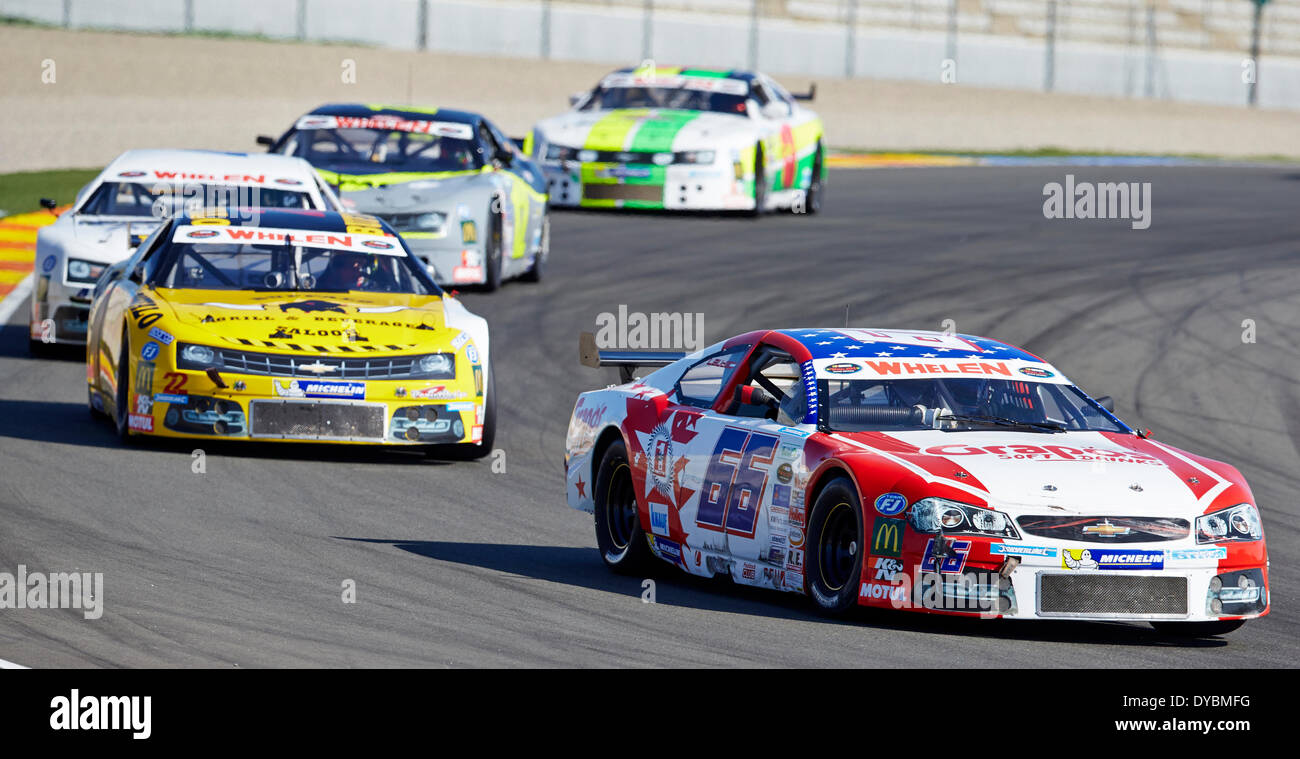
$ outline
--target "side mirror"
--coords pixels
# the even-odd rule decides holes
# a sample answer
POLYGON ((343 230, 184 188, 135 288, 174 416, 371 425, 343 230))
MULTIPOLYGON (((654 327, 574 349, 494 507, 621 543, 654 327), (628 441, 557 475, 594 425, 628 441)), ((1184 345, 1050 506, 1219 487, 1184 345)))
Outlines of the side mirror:
POLYGON ((585 99, 588 94, 585 90, 580 92, 574 93, 568 96, 568 101, 570 106, 576 106, 585 99))
POLYGON ((1101 396, 1094 399, 1100 405, 1109 412, 1114 413, 1114 402, 1112 396, 1101 396))
POLYGON ((133 282, 139 284, 143 282, 144 274, 144 269, 143 264, 137 264, 130 272, 128 279, 133 282))
POLYGON ((255 142, 259 145, 270 147, 274 146, 276 141, 275 138, 267 135, 258 135, 255 142))
POLYGON ((41 198, 39 202, 40 207, 52 211, 57 208, 57 203, 54 199, 48 198, 41 198))
POLYGON ((504 148, 500 148, 495 151, 494 156, 495 161, 502 165, 507 167, 511 165, 515 155, 510 151, 504 148))
POLYGON ((767 119, 779 119, 784 118, 790 115, 790 111, 789 107, 785 102, 773 101, 763 105, 759 112, 767 119))

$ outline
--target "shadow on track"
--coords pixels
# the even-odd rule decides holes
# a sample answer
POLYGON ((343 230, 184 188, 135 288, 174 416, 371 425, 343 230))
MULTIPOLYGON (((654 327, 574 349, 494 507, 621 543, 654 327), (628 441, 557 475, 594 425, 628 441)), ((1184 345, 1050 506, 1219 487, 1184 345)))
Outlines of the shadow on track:
MULTIPOLYGON (((1190 639, 1166 637, 1144 624, 1034 620, 989 620, 860 608, 843 618, 829 618, 819 615, 806 597, 734 584, 725 578, 707 579, 685 574, 664 564, 646 572, 656 580, 656 603, 660 605, 863 628, 864 635, 875 629, 1044 643, 1057 642, 1130 646, 1187 648, 1215 648, 1227 645, 1228 640, 1215 638, 1190 639)), ((642 577, 616 575, 606 569, 594 548, 381 539, 334 536, 340 540, 393 546, 421 557, 637 598, 642 594, 642 577)))

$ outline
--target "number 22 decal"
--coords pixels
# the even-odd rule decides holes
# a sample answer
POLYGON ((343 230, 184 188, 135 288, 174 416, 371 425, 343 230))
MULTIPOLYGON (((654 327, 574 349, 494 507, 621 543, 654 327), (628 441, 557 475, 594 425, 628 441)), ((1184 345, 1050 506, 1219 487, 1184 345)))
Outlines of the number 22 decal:
POLYGON ((165 392, 169 394, 182 394, 188 378, 188 376, 182 373, 173 372, 169 372, 164 375, 166 381, 165 392))
POLYGON ((743 537, 753 537, 769 468, 774 459, 778 437, 729 427, 721 433, 705 474, 696 521, 699 526, 743 537))

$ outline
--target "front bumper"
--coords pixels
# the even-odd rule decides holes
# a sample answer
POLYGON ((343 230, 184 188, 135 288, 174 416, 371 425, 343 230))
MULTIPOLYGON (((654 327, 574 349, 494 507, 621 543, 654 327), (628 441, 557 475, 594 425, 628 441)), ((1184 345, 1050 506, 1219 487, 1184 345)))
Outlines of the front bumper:
POLYGON ((162 437, 354 444, 413 445, 477 443, 482 439, 486 399, 481 393, 450 380, 378 381, 320 381, 227 373, 219 375, 226 388, 220 387, 202 372, 162 372, 160 367, 151 393, 131 392, 129 426, 131 432, 162 437), (346 397, 319 397, 324 394, 336 394, 346 397))
POLYGON ((40 275, 36 281, 31 300, 31 313, 29 321, 29 335, 32 340, 53 344, 85 345, 88 332, 88 321, 93 291, 93 283, 66 283, 58 276, 40 275))
POLYGON ((670 165, 563 162, 544 165, 551 205, 565 207, 683 210, 749 210, 754 208, 752 176, 737 178, 738 171, 729 162, 706 165, 670 165))
POLYGON ((415 256, 434 269, 431 273, 435 281, 441 286, 484 284, 487 280, 486 257, 481 245, 466 244, 457 239, 442 238, 425 239, 403 235, 415 256))
MULTIPOLYGON (((1261 617, 1269 612, 1267 559, 1262 543, 1227 548, 1212 546, 1123 546, 1125 552, 1142 553, 1153 559, 1131 569, 1069 569, 1062 564, 1061 547, 1041 546, 1037 548, 1057 551, 1051 556, 993 556, 984 540, 952 537, 960 553, 940 564, 945 568, 936 574, 933 561, 917 555, 914 562, 904 553, 907 570, 886 583, 876 576, 875 558, 870 556, 864 569, 859 598, 860 605, 995 618, 1112 621, 1174 621, 1199 622, 1261 617)), ((1116 546, 1091 546, 1099 555, 1116 546)), ((1077 552, 1086 546, 1071 544, 1068 549, 1077 552)))

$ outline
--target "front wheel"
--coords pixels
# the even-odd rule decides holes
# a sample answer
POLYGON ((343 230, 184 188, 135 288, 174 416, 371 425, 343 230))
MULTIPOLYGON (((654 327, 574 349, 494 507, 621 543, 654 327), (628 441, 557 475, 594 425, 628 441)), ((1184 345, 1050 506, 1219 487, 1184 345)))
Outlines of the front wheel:
POLYGON ((124 330, 122 337, 117 374, 117 384, 115 396, 115 425, 118 438, 124 443, 130 444, 134 441, 130 431, 129 420, 131 409, 129 404, 131 399, 130 348, 127 335, 124 330))
POLYGON ((1245 624, 1245 620, 1225 620, 1223 621, 1201 622, 1171 622, 1155 621, 1151 622, 1152 627, 1159 633, 1175 637, 1197 638, 1223 635, 1235 631, 1245 624))
POLYGON ((595 480, 593 499, 595 504, 594 519, 597 544, 603 560, 610 569, 621 574, 630 574, 646 569, 651 557, 645 534, 640 524, 635 488, 624 442, 620 440, 611 445, 604 453, 595 480))
POLYGON ((865 549, 863 538, 863 520, 860 502, 852 484, 844 479, 834 479, 821 491, 808 517, 806 570, 808 591, 823 611, 832 614, 843 614, 856 604, 865 549))
POLYGON ((748 214, 753 217, 758 217, 766 213, 767 199, 767 182, 765 174, 765 169, 763 151, 761 145, 755 145, 754 162, 754 189, 753 193, 754 207, 748 214))
POLYGON ((501 285, 502 281, 503 257, 503 226, 501 214, 495 213, 492 209, 495 203, 489 207, 489 226, 487 242, 485 253, 485 281, 482 288, 487 292, 496 291, 501 285))
POLYGON ((823 148, 819 142, 816 150, 809 187, 805 194, 804 212, 808 214, 817 214, 821 209, 825 191, 823 175, 823 148))

